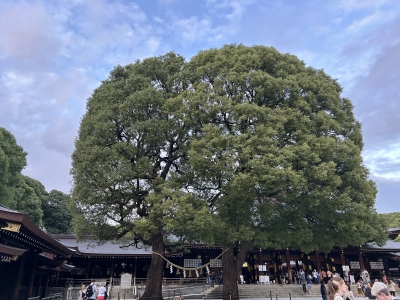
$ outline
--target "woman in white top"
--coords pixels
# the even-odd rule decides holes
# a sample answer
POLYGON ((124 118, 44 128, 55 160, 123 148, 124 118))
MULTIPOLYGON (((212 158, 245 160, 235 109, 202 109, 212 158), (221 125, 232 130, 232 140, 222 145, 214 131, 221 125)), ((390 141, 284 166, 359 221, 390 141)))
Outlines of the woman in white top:
POLYGON ((104 296, 106 292, 106 288, 104 287, 104 283, 100 283, 100 285, 98 289, 97 290, 98 294, 97 296, 97 300, 104 300, 104 296))
POLYGON ((83 300, 87 298, 86 295, 86 286, 84 285, 82 285, 81 289, 78 293, 78 300, 83 300))
POLYGON ((395 284, 392 280, 388 280, 388 289, 391 295, 394 296, 395 296, 396 289, 395 288, 395 284))
POLYGON ((343 300, 343 294, 347 293, 348 289, 348 288, 343 279, 339 277, 332 277, 332 278, 328 283, 328 300, 343 300))

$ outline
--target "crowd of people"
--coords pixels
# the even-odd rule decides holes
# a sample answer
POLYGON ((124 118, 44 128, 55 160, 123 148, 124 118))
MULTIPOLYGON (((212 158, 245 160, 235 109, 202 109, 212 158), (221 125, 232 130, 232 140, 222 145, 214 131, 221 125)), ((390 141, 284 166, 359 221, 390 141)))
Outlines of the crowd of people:
MULTIPOLYGON (((329 291, 336 290, 337 285, 343 293, 342 294, 344 300, 354 300, 355 296, 351 290, 351 283, 356 283, 357 297, 364 297, 368 300, 390 300, 393 298, 383 298, 386 292, 393 297, 397 296, 395 287, 397 283, 400 289, 400 279, 388 279, 383 271, 380 280, 376 279, 372 282, 368 271, 364 269, 359 273, 350 275, 349 271, 343 271, 343 279, 337 274, 333 274, 330 270, 318 272, 315 269, 311 272, 307 273, 301 269, 298 272, 292 270, 292 275, 293 283, 302 285, 303 292, 304 294, 311 293, 312 284, 320 284, 320 290, 323 300, 341 300, 334 297, 328 299, 329 291), (383 287, 384 284, 386 290, 379 294, 382 296, 378 299, 376 290, 378 286, 383 287), (354 279, 355 275, 358 280, 354 279)), ((287 282, 287 272, 284 276, 282 271, 280 277, 282 284, 287 282)))
POLYGON ((99 286, 97 286, 94 279, 92 279, 90 285, 86 287, 85 285, 82 285, 81 289, 78 294, 78 300, 94 300, 92 299, 99 300, 106 300, 108 295, 107 294, 107 289, 104 283, 100 283, 99 286))
MULTIPOLYGON (((366 299, 385 300, 398 300, 400 299, 395 297, 394 281, 384 279, 387 281, 388 285, 381 281, 376 280, 372 283, 368 278, 364 278, 357 282, 357 292, 359 297, 366 297, 366 299), (364 279, 369 281, 365 284, 361 281, 364 279)), ((321 287, 321 294, 323 300, 354 300, 354 294, 350 291, 350 287, 349 283, 344 281, 341 277, 335 276, 330 280, 329 279, 327 286, 322 280, 321 287)), ((398 284, 400 285, 400 281, 398 284)))

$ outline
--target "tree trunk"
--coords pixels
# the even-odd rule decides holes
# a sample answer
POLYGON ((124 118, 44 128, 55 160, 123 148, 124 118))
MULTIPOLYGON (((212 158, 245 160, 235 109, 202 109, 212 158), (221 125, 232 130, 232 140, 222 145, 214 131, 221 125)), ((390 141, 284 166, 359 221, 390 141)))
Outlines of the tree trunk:
POLYGON ((246 260, 247 252, 251 249, 245 248, 237 251, 236 258, 236 262, 237 280, 239 284, 240 282, 240 275, 242 275, 242 268, 243 264, 246 260))
MULTIPOLYGON (((238 288, 237 281, 237 275, 238 273, 235 260, 234 259, 234 249, 229 249, 222 255, 223 275, 223 300, 238 300, 239 298, 238 288)), ((226 249, 222 249, 223 251, 226 249)))
POLYGON ((163 234, 153 234, 151 237, 153 254, 152 255, 152 260, 147 274, 146 283, 145 293, 141 297, 141 299, 146 300, 163 300, 162 293, 162 279, 164 267, 164 260, 158 255, 154 254, 154 252, 164 255, 164 251, 163 234))

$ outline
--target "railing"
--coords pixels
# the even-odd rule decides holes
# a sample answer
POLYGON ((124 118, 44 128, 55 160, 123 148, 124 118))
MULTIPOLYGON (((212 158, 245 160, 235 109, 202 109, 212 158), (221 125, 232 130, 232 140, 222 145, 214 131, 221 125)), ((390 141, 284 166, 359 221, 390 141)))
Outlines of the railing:
MULTIPOLYGON (((162 282, 163 286, 167 286, 176 285, 176 286, 183 285, 202 285, 206 284, 206 278, 164 278, 162 282)), ((132 278, 132 279, 131 285, 134 286, 136 282, 136 286, 145 286, 146 284, 146 278, 132 278)), ((112 278, 112 285, 115 286, 119 286, 120 284, 120 278, 112 278)))
MULTIPOLYGON (((80 286, 83 284, 87 286, 91 283, 91 279, 82 279, 64 278, 58 278, 60 279, 55 279, 52 284, 53 287, 63 287, 67 288, 73 286, 80 286)), ((112 278, 97 278, 96 280, 96 284, 98 284, 102 282, 106 284, 111 282, 112 278)))
POLYGON ((26 300, 63 300, 63 293, 57 293, 53 294, 50 294, 49 296, 41 298, 40 296, 32 297, 31 297, 26 300))

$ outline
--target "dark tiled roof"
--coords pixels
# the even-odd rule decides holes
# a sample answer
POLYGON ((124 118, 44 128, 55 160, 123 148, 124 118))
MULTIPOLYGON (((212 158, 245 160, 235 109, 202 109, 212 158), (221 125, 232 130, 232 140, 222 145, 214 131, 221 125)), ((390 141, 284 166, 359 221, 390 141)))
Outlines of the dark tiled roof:
POLYGON ((0 204, 0 209, 1 211, 12 212, 18 212, 13 210, 12 210, 0 204))
POLYGON ((386 251, 396 252, 400 252, 400 244, 399 242, 395 242, 391 240, 389 240, 382 246, 378 246, 375 242, 369 243, 367 243, 361 247, 361 250, 366 251, 372 251, 376 252, 383 251, 388 252, 386 251))
POLYGON ((122 255, 145 256, 152 256, 152 251, 151 247, 136 248, 132 246, 128 247, 121 247, 121 244, 114 242, 109 241, 102 243, 98 243, 92 240, 82 241, 78 242, 76 238, 72 235, 54 235, 60 242, 68 247, 77 248, 79 252, 83 255, 122 255))

